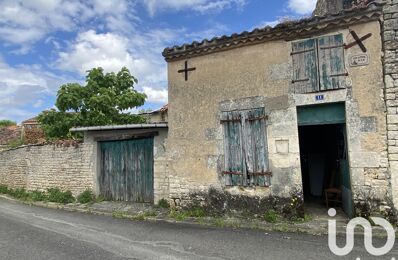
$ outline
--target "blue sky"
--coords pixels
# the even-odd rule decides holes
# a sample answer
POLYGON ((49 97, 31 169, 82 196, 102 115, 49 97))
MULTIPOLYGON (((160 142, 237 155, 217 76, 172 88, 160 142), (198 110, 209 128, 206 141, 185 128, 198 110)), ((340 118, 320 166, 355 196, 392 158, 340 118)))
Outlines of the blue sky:
POLYGON ((125 65, 138 78, 139 84, 135 87, 149 96, 145 108, 156 109, 167 103, 167 81, 166 64, 161 54, 162 50, 166 47, 226 34, 230 34, 268 25, 275 25, 278 21, 287 17, 296 19, 311 14, 317 0, 96 0, 0 0, 0 119, 11 119, 19 122, 34 116, 42 111, 53 107, 57 90, 61 84, 72 82, 84 82, 85 71, 93 67, 102 67, 107 71, 117 71, 125 65))

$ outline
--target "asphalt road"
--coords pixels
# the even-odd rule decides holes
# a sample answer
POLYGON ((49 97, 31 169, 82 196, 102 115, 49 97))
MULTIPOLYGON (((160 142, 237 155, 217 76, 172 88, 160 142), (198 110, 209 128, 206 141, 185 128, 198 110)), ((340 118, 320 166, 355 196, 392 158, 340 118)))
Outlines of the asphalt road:
MULTIPOLYGON (((0 199, 0 259, 4 260, 11 259, 66 259, 70 260, 75 259, 184 259, 339 259, 330 252, 327 245, 327 237, 296 234, 268 233, 261 231, 224 229, 166 223, 138 222, 107 217, 61 211, 28 206, 0 199)), ((376 258, 368 255, 363 246, 363 239, 358 239, 355 250, 345 259, 389 259, 393 256, 398 256, 398 248, 394 249, 388 257, 376 258)), ((383 240, 376 243, 383 245, 383 240)))

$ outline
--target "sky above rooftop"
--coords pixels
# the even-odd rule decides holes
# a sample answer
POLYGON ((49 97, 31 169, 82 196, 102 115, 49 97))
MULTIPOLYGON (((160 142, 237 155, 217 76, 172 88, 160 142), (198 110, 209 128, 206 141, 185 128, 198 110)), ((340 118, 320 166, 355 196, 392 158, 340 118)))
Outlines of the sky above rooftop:
POLYGON ((46 109, 53 108, 57 91, 60 85, 71 82, 83 83, 87 70, 96 67, 102 67, 107 71, 118 71, 124 66, 130 69, 131 73, 139 79, 137 90, 145 92, 149 98, 144 108, 156 109, 167 103, 167 78, 166 63, 161 54, 164 48, 206 38, 239 32, 269 25, 273 26, 285 18, 294 19, 310 15, 316 5, 316 0, 79 0, 0 0, 0 119, 10 119, 18 122, 36 115, 46 109))

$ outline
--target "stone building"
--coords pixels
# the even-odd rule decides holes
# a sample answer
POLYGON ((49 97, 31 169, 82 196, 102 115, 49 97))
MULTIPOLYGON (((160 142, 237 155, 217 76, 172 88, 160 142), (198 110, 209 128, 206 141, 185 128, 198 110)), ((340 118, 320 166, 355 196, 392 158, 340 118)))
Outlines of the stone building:
POLYGON ((162 107, 161 108, 150 112, 142 113, 140 115, 146 118, 148 123, 163 123, 168 122, 168 106, 167 104, 162 107))
POLYGON ((22 137, 25 143, 29 144, 33 144, 43 142, 45 141, 45 135, 43 130, 41 127, 41 125, 38 120, 37 117, 35 117, 23 121, 21 124, 22 132, 22 137))
POLYGON ((212 188, 229 195, 259 198, 274 197, 282 198, 301 197, 306 203, 323 197, 326 189, 340 190, 344 210, 352 217, 355 205, 365 202, 373 202, 381 209, 388 208, 394 203, 398 207, 398 106, 396 93, 398 88, 397 56, 398 0, 376 1, 320 0, 312 17, 233 35, 219 37, 165 49, 163 55, 168 63, 169 93, 169 107, 168 116, 169 130, 166 146, 168 161, 169 195, 177 204, 187 202, 197 193, 206 193, 212 188))
POLYGON ((168 63, 169 93, 169 104, 148 116, 150 122, 140 125, 110 126, 76 128, 71 130, 85 132, 85 143, 74 146, 36 145, 0 152, 0 184, 30 189, 63 188, 78 194, 88 187, 110 199, 157 203, 162 198, 168 199, 177 206, 184 206, 199 198, 202 202, 211 197, 218 208, 234 207, 240 209, 254 206, 257 210, 271 201, 275 205, 297 205, 323 202, 326 193, 331 193, 331 200, 339 200, 348 216, 353 216, 356 209, 385 210, 398 207, 398 0, 373 1, 363 0, 320 0, 312 17, 255 30, 165 49, 163 55, 168 63))

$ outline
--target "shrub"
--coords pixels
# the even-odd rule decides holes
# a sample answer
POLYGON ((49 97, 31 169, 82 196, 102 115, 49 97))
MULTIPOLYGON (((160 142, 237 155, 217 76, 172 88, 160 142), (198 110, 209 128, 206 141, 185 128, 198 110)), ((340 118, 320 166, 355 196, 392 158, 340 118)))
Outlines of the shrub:
POLYGON ((48 200, 51 202, 61 203, 64 204, 72 203, 76 200, 75 199, 72 194, 71 191, 67 191, 63 192, 59 189, 57 188, 51 188, 47 190, 48 194, 48 200))
POLYGON ((7 186, 5 185, 0 185, 0 194, 8 194, 9 191, 7 186))
POLYGON ((203 208, 199 207, 194 207, 189 210, 188 209, 188 214, 190 217, 194 217, 198 218, 205 217, 206 215, 206 213, 203 208))
POLYGON ((169 214, 169 217, 174 219, 178 221, 182 221, 185 220, 185 219, 190 217, 190 216, 189 212, 185 211, 172 210, 169 214))
POLYGON ((2 128, 16 125, 16 122, 9 120, 0 120, 0 128, 2 128))
POLYGON ((10 189, 8 193, 13 197, 19 199, 25 200, 29 197, 29 193, 23 188, 18 188, 16 189, 10 189))
POLYGON ((157 205, 159 208, 166 208, 164 209, 170 208, 170 204, 169 203, 166 199, 162 198, 161 201, 160 199, 157 205))
POLYGON ((271 223, 275 223, 279 220, 279 216, 277 212, 274 210, 270 210, 265 213, 264 218, 267 222, 271 223))
POLYGON ((95 195, 93 193, 91 189, 86 189, 86 190, 79 195, 78 194, 77 201, 80 203, 85 204, 90 203, 95 201, 95 195))
POLYGON ((33 201, 44 201, 48 200, 48 197, 44 192, 36 190, 37 191, 31 191, 29 194, 29 198, 33 201))

